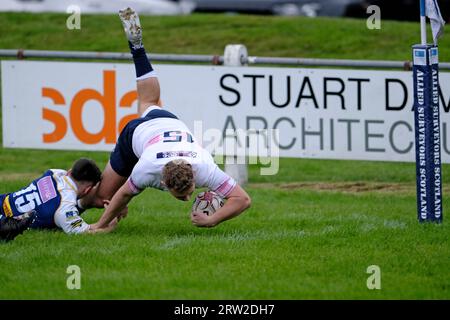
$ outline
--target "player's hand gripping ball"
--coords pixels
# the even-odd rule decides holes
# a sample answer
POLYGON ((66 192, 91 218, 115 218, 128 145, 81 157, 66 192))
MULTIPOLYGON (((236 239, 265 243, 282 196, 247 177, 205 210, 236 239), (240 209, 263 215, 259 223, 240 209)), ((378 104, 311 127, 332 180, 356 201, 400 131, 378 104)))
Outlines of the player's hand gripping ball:
POLYGON ((192 208, 192 212, 201 212, 207 214, 208 216, 214 214, 218 209, 224 205, 224 199, 216 193, 212 191, 208 191, 204 192, 200 192, 194 200, 192 208))

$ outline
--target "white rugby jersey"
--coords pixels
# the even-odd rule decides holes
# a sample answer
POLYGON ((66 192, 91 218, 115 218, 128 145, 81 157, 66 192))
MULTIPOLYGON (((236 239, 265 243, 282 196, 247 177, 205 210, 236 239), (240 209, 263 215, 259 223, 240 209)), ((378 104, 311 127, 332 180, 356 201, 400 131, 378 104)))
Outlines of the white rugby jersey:
POLYGON ((54 215, 54 223, 65 232, 69 234, 77 234, 86 232, 91 227, 80 217, 76 207, 77 201, 77 186, 71 177, 67 176, 67 171, 58 169, 50 169, 54 173, 53 178, 57 184, 57 188, 61 198, 60 206, 59 206, 54 215))
MULTIPOLYGON (((156 188, 162 190, 167 190, 161 183, 163 166, 169 162, 176 159, 183 159, 192 165, 196 187, 205 187, 216 192, 223 197, 227 197, 232 190, 236 185, 235 180, 222 171, 215 163, 211 155, 195 141, 191 132, 183 122, 177 119, 169 118, 157 118, 145 122, 137 126, 133 134, 132 141, 133 150, 139 160, 134 167, 132 172, 127 182, 131 190, 136 194, 148 187, 156 188)), ((144 112, 143 117, 152 110, 160 108, 157 106, 151 106, 144 112)))

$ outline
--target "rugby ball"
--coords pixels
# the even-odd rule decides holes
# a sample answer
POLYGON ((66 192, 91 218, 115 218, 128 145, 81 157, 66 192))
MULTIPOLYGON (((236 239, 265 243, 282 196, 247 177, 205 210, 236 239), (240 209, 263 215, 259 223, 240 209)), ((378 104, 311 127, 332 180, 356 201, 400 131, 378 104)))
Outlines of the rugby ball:
POLYGON ((192 208, 192 212, 202 212, 208 215, 214 214, 218 209, 224 205, 224 199, 216 193, 212 191, 206 191, 198 194, 194 200, 192 208))

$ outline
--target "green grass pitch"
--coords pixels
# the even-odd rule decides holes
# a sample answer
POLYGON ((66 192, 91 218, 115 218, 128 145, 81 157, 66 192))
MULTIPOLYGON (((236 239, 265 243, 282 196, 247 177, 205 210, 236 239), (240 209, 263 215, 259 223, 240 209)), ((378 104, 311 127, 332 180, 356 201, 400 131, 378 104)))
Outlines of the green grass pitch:
MULTIPOLYGON (((0 275, 0 298, 5 299, 111 299, 395 299, 448 299, 450 295, 450 275, 448 269, 450 253, 449 224, 419 224, 416 219, 414 179, 414 164, 282 159, 280 175, 273 177, 271 183, 264 182, 257 174, 258 168, 252 167, 248 191, 253 199, 253 206, 241 216, 211 229, 200 229, 190 225, 189 214, 190 204, 174 200, 167 194, 154 190, 147 190, 132 202, 129 215, 113 234, 88 236, 68 236, 58 231, 31 231, 0 247, 0 263, 4 271, 0 275), (81 269, 81 290, 67 290, 68 265, 78 265, 81 269), (365 272, 370 265, 378 265, 381 270, 381 290, 369 290, 366 285, 369 275, 365 272), (326 169, 331 166, 343 173, 329 178, 326 169), (288 175, 294 182, 285 182, 288 175)), ((66 167, 81 153, 16 150, 2 150, 0 158, 7 165, 1 171, 0 193, 24 186, 38 169, 60 165, 66 167), (27 158, 42 159, 33 165, 32 173, 27 158)), ((85 214, 87 222, 95 222, 102 212, 94 210, 85 214)), ((108 155, 104 153, 88 153, 102 165, 108 155)), ((444 165, 444 177, 450 177, 450 166, 444 165)), ((450 204, 445 198, 444 209, 450 204)))
MULTIPOLYGON (((413 163, 281 159, 279 175, 271 177, 260 176, 258 166, 250 167, 250 184, 246 187, 253 200, 252 207, 239 217, 211 229, 200 229, 191 225, 189 218, 190 203, 177 202, 167 194, 149 189, 133 200, 128 216, 112 234, 69 236, 57 231, 30 231, 20 236, 13 242, 0 245, 0 299, 450 299, 450 228, 447 219, 450 165, 443 165, 444 207, 444 224, 419 224, 416 218, 415 167, 413 163), (81 290, 68 290, 66 268, 77 264, 81 270, 81 290), (370 265, 379 265, 381 272, 381 290, 369 290, 366 285, 369 275, 366 271, 370 265)), ((162 52, 220 54, 225 44, 233 42, 236 33, 239 41, 249 43, 251 55, 330 57, 381 59, 409 59, 410 45, 416 41, 417 24, 386 22, 380 34, 368 33, 372 40, 383 36, 382 47, 394 47, 395 51, 378 49, 362 36, 368 32, 357 26, 366 23, 354 20, 271 18, 274 28, 267 30, 262 17, 194 15, 190 17, 142 17, 143 22, 162 52), (348 34, 347 42, 340 44, 332 35, 325 50, 318 50, 326 30, 337 36, 348 34), (213 26, 214 36, 201 25, 227 25, 223 30, 213 26), (268 42, 259 41, 269 35, 274 39, 268 42), (324 26, 320 31, 313 27, 324 26)), ((0 41, 0 48, 17 48, 116 51, 126 51, 117 17, 101 16, 97 20, 83 15, 81 32, 65 39, 65 15, 52 15, 0 14, 0 30, 6 30, 0 41), (112 37, 102 37, 104 30, 111 30, 112 37)), ((94 158, 102 168, 108 159, 108 153, 57 151, 17 150, 0 148, 0 194, 25 186, 47 168, 69 168, 74 160, 82 156, 94 158)), ((91 210, 84 215, 88 222, 95 222, 101 214, 101 210, 91 210)), ((449 46, 443 46, 443 60, 449 60, 449 46)))

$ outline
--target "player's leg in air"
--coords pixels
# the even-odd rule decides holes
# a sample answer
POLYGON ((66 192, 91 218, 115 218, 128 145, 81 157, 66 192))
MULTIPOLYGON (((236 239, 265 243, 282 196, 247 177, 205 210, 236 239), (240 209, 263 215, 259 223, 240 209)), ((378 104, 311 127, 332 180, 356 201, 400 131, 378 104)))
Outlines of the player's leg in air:
MULTIPOLYGON (((139 17, 135 11, 131 8, 127 8, 119 11, 119 16, 121 20, 128 40, 128 44, 132 55, 135 66, 136 74, 138 98, 138 115, 142 116, 145 110, 151 106, 161 106, 160 95, 160 87, 157 75, 147 57, 142 40, 142 29, 140 23, 139 17)), ((102 180, 97 188, 79 202, 80 209, 86 209, 92 207, 103 208, 103 200, 110 200, 115 193, 126 181, 130 173, 128 170, 113 167, 110 160, 106 166, 102 174, 102 180)), ((120 147, 118 141, 116 148, 120 147)))
POLYGON ((138 113, 140 117, 149 106, 160 105, 160 85, 156 74, 148 59, 143 45, 142 36, 142 29, 140 23, 139 17, 135 11, 131 8, 127 8, 119 11, 119 16, 121 20, 128 40, 128 44, 134 61, 136 73, 138 100, 138 113))

